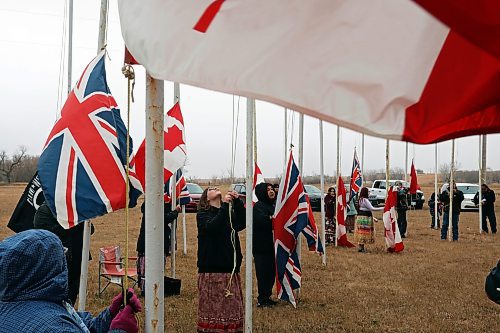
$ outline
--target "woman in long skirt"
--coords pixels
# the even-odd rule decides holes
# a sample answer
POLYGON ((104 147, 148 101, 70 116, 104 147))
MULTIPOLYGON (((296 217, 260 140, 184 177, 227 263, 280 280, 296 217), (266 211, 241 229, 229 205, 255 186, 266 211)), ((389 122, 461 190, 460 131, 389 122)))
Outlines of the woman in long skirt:
POLYGON ((358 213, 356 209, 357 195, 356 195, 351 199, 349 200, 349 204, 348 208, 347 217, 345 223, 346 229, 349 233, 353 233, 355 224, 356 217, 357 213, 358 213))
POLYGON ((365 187, 363 187, 360 192, 359 205, 359 209, 358 214, 356 218, 355 233, 355 242, 357 242, 359 246, 359 252, 366 252, 365 244, 371 244, 375 242, 374 235, 374 219, 372 213, 374 211, 379 211, 383 210, 383 207, 376 208, 372 206, 372 205, 368 199, 368 189, 365 187))
POLYGON ((209 186, 202 194, 199 203, 197 216, 198 238, 198 294, 199 298, 197 332, 244 332, 244 312, 242 291, 239 273, 242 260, 242 256, 238 233, 245 228, 245 208, 237 193, 233 191, 228 192, 223 198, 218 188, 209 186))

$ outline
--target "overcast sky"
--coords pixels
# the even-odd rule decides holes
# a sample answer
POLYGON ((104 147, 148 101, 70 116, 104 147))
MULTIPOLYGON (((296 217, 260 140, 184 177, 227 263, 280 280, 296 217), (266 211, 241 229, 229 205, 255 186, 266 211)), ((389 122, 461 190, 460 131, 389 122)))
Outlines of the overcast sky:
MULTIPOLYGON (((46 1, 1 1, 0 6, 0 55, 0 95, 2 103, 0 126, 0 149, 12 153, 21 145, 27 146, 29 154, 39 154, 59 111, 57 107, 65 4, 65 0, 46 1)), ((245 173, 245 137, 246 99, 235 97, 229 95, 181 85, 181 106, 185 121, 189 162, 187 166, 188 175, 204 178, 220 175, 228 175, 231 165, 231 140, 233 113, 237 114, 239 101, 239 122, 235 169, 235 175, 240 176, 245 173)), ((265 177, 280 175, 283 165, 284 108, 257 101, 257 137, 259 165, 265 177)), ((73 85, 86 65, 96 55, 100 0, 86 0, 74 2, 73 69, 73 85)), ((121 73, 124 46, 121 34, 116 0, 110 0, 109 21, 107 47, 111 60, 107 62, 107 77, 110 88, 122 111, 122 117, 126 122, 126 80, 121 73)), ((144 70, 136 65, 135 103, 132 107, 130 132, 137 146, 145 136, 145 99, 144 70)), ((304 175, 319 174, 319 139, 318 120, 306 116, 304 131, 304 175)), ((469 137, 456 140, 456 157, 459 169, 466 170, 478 169, 478 137, 469 137)), ((361 134, 345 129, 341 129, 341 172, 345 175, 350 173, 354 148, 358 146, 358 155, 361 154, 361 134)), ((365 143, 365 169, 383 169, 385 165, 385 140, 366 136, 365 143)), ((336 125, 324 123, 324 142, 325 174, 334 174, 336 166, 336 125)), ((434 145, 409 145, 409 158, 415 157, 415 166, 427 172, 434 172, 434 145)), ((500 134, 488 135, 488 168, 500 169, 500 158, 494 153, 500 143, 500 134)), ((405 143, 391 141, 391 167, 404 167, 405 143)), ((451 142, 445 142, 438 145, 439 153, 438 164, 449 163, 451 156, 451 142)), ((165 112, 173 105, 173 84, 165 81, 165 112)), ((293 121, 293 143, 298 147, 298 114, 289 113, 289 125, 293 121)), ((61 90, 66 93, 66 72, 61 90)))

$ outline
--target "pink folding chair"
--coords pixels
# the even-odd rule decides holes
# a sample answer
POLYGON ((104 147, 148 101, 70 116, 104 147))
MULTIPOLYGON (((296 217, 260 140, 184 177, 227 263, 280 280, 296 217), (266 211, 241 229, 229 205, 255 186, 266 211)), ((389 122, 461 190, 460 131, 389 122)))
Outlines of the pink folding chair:
MULTIPOLYGON (((125 276, 133 282, 131 286, 133 288, 137 283, 137 268, 135 263, 129 266, 127 275, 124 268, 123 258, 121 258, 121 251, 119 246, 108 246, 99 249, 99 278, 98 282, 99 288, 99 297, 111 283, 119 285, 123 288, 123 279, 125 276), (101 290, 101 278, 106 279, 106 285, 101 290)), ((137 260, 137 257, 129 257, 129 261, 137 260)))

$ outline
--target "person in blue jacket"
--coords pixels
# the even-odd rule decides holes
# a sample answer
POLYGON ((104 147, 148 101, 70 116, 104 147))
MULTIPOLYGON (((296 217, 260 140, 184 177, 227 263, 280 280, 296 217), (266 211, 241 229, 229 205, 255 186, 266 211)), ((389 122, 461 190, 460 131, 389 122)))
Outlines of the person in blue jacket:
POLYGON ((76 312, 68 302, 68 273, 63 245, 57 236, 50 231, 42 230, 27 230, 7 238, 0 243, 0 333, 22 332, 27 333, 34 332, 38 333, 47 332, 93 332, 98 333, 111 332, 116 333, 121 332, 134 333, 138 331, 137 321, 134 314, 142 309, 140 302, 133 293, 127 305, 120 311, 123 301, 123 297, 121 293, 114 298, 111 305, 103 311, 96 318, 87 312, 76 312))

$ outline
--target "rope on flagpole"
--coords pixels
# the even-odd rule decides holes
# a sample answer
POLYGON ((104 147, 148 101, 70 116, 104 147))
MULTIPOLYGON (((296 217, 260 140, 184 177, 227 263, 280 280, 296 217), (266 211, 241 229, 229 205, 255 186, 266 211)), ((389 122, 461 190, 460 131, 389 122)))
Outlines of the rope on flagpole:
POLYGON ((124 294, 123 301, 124 299, 124 306, 126 306, 127 299, 126 294, 128 290, 128 282, 129 260, 129 189, 129 180, 130 172, 129 168, 130 152, 130 113, 131 105, 134 101, 133 96, 133 88, 135 84, 135 73, 133 67, 130 65, 124 65, 122 68, 122 73, 127 79, 127 87, 128 91, 127 96, 127 125, 126 148, 126 167, 125 210, 125 227, 126 231, 125 242, 125 260, 124 264, 125 268, 125 274, 123 282, 124 294))

